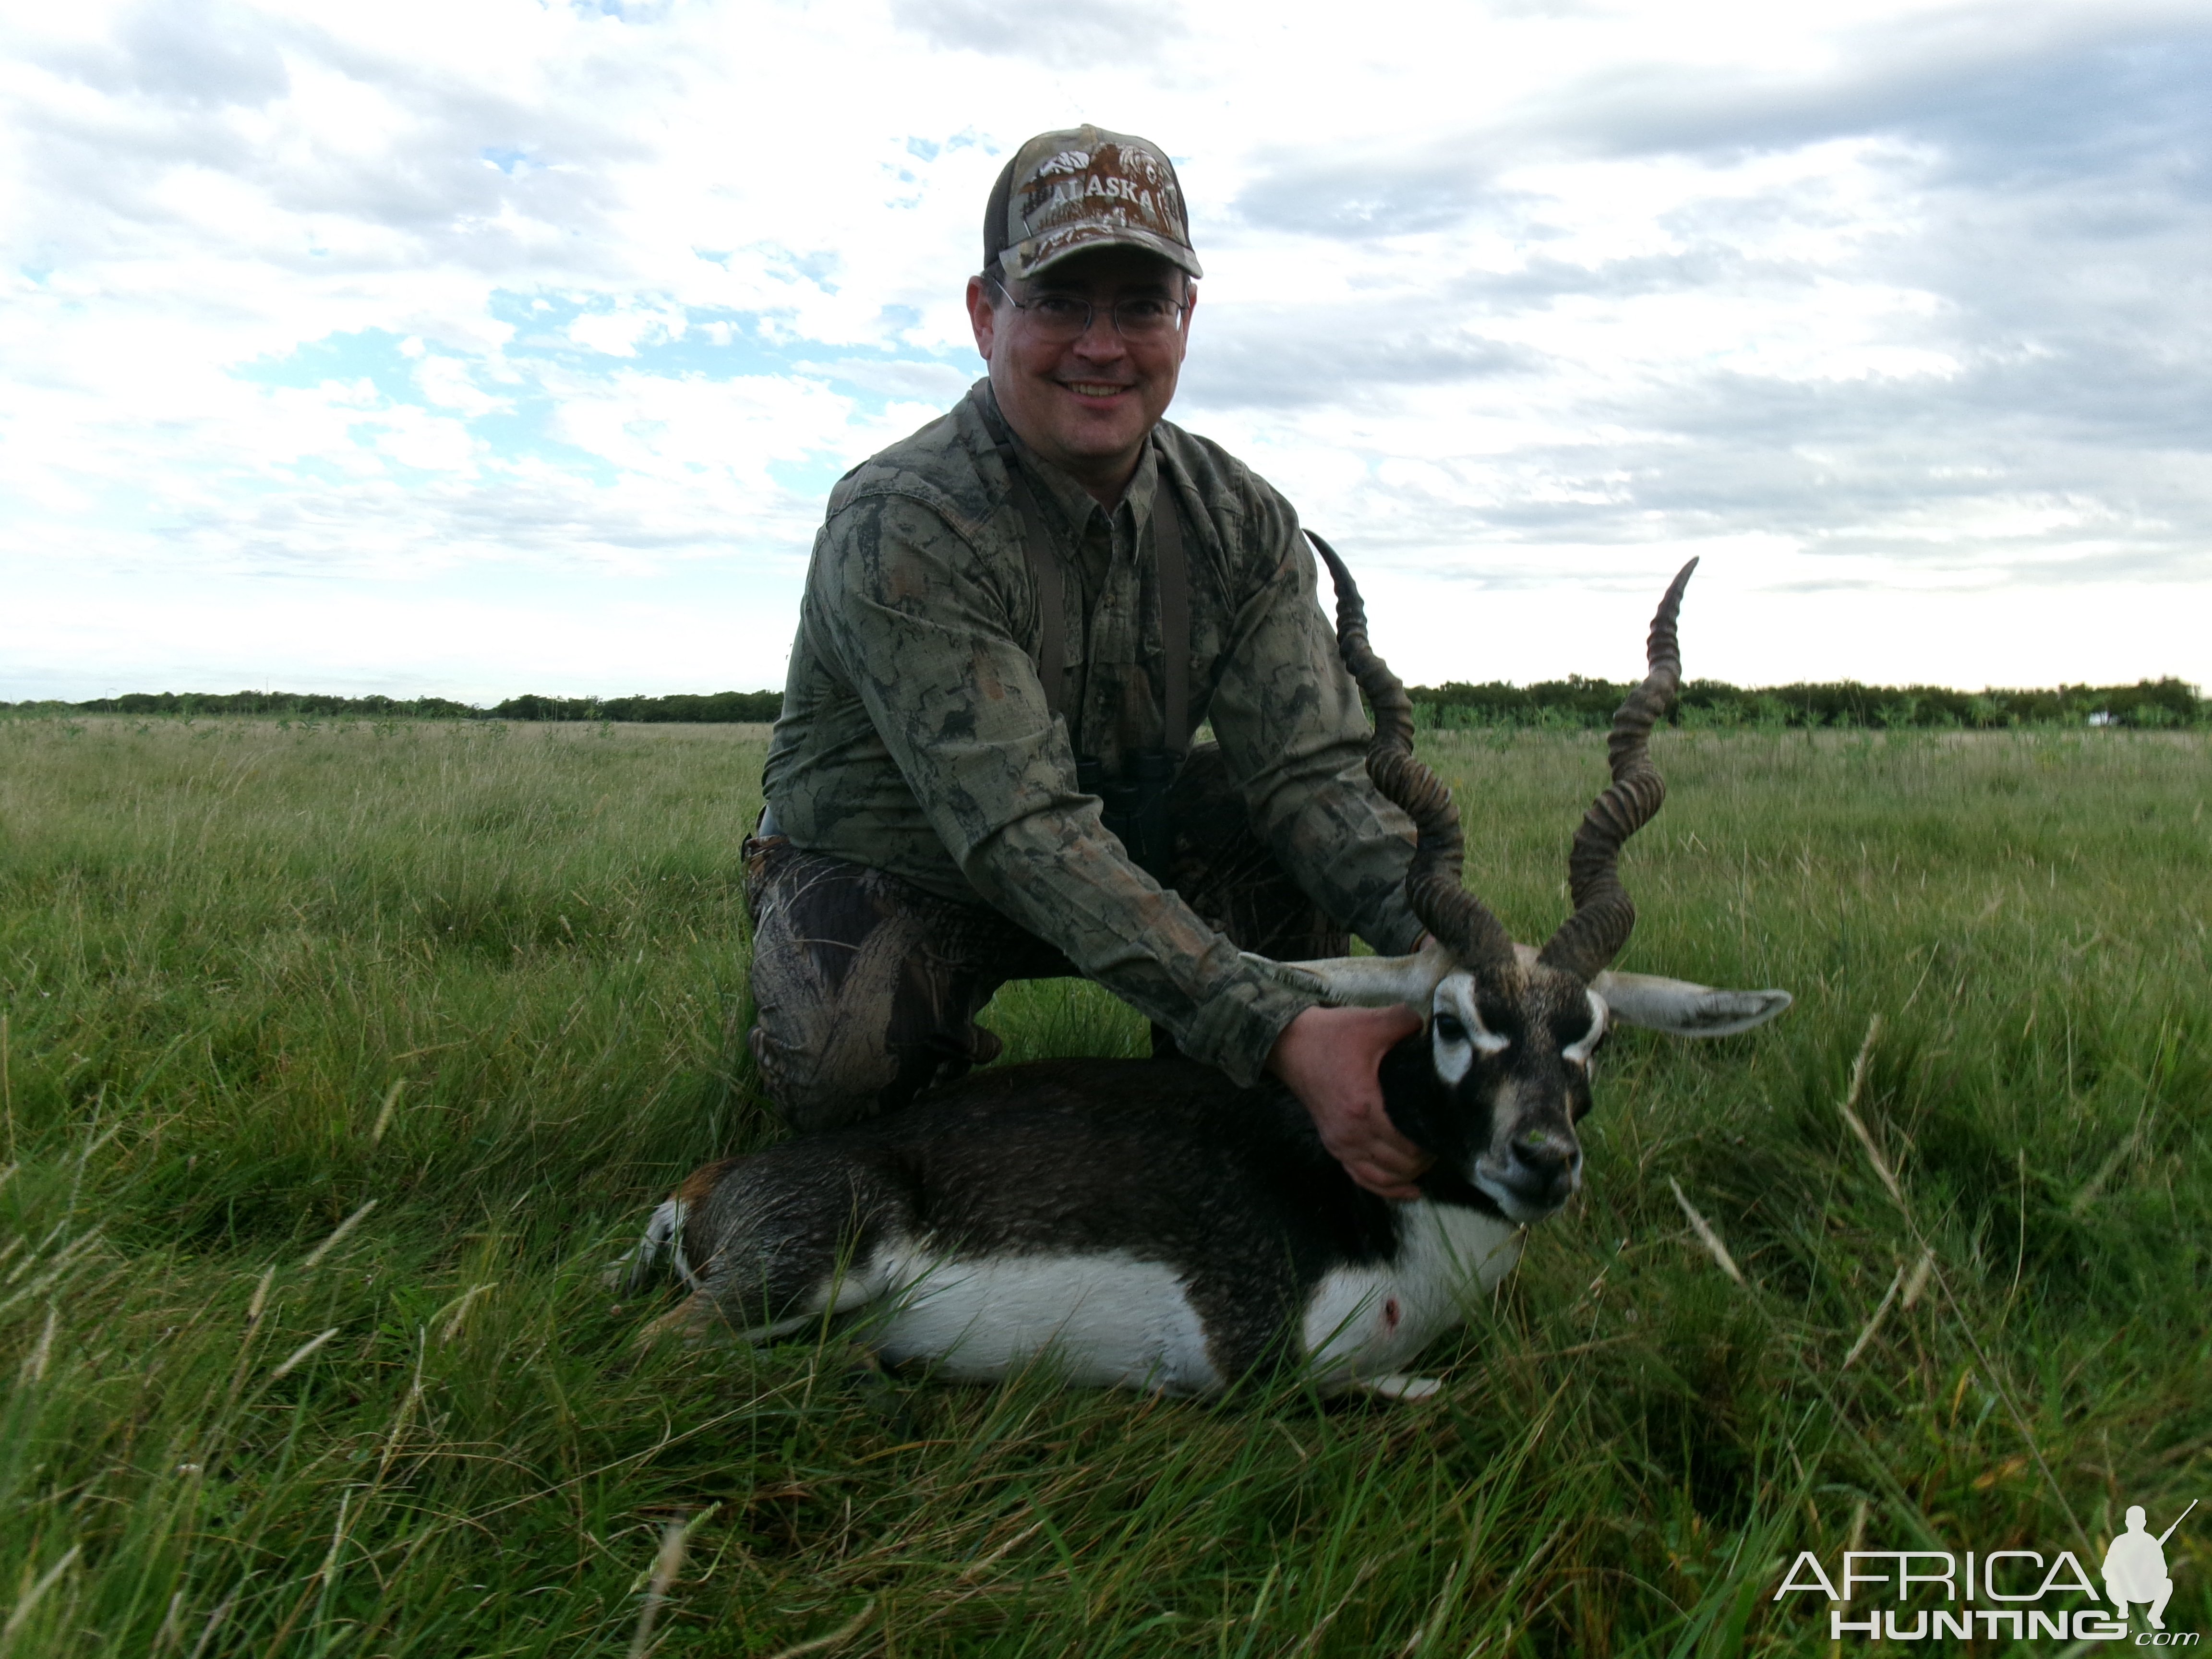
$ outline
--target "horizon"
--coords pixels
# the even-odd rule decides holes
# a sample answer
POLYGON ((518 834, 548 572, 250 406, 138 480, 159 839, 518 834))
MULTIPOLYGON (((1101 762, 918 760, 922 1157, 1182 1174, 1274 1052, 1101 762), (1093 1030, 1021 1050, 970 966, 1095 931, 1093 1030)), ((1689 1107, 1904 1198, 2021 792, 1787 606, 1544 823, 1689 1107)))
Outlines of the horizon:
POLYGON ((2204 395, 2212 8, 2197 0, 1855 0, 1775 12, 1663 0, 1413 7, 1356 37, 1322 6, 1048 1, 1012 35, 969 0, 611 6, 495 0, 323 12, 265 0, 188 19, 152 0, 121 0, 10 19, 6 123, 18 155, 0 319, 0 699, 87 701, 125 683, 315 683, 334 696, 590 696, 595 685, 782 684, 807 552, 830 483, 864 457, 941 412, 980 372, 959 303, 990 179, 1024 137, 1085 120, 1152 137, 1176 159, 1206 272, 1174 419, 1245 459, 1353 562, 1383 653, 1412 684, 1607 678, 1635 669, 1651 601, 1685 557, 1704 560, 1683 615, 1686 674, 1743 686, 1828 682, 2003 689, 2212 678, 2212 406, 2204 395))
MULTIPOLYGON (((489 704, 436 691, 423 691, 403 697, 386 693, 352 694, 335 691, 246 687, 226 692, 213 690, 110 691, 88 698, 0 698, 0 708, 19 708, 45 703, 80 708, 96 702, 139 697, 176 699, 252 697, 366 701, 381 698, 395 702, 447 702, 486 713, 503 703, 533 698, 558 702, 606 703, 690 698, 783 696, 782 687, 696 690, 560 693, 533 690, 512 692, 489 704)), ((1682 688, 1711 687, 1753 696, 1793 690, 1844 689, 1884 693, 1937 692, 1964 696, 2115 692, 2179 685, 2200 702, 2207 701, 2202 684, 2172 676, 2145 676, 2109 682, 2055 682, 2045 684, 1960 686, 1926 681, 1899 683, 1865 681, 1850 678, 1746 685, 1707 676, 1684 676, 1682 688)), ((1638 682, 1569 674, 1526 680, 1449 680, 1406 685, 1408 693, 1442 691, 1456 687, 1477 690, 1498 689, 1523 691, 1582 685, 1626 688, 1638 682)))

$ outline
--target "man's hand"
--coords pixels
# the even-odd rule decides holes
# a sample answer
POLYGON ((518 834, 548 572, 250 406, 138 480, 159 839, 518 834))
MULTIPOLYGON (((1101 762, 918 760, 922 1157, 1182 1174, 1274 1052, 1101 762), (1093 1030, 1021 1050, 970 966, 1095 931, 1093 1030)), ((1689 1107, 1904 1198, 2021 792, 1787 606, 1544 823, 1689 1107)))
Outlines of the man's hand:
POLYGON ((1413 1180, 1434 1161, 1395 1130, 1385 1111, 1379 1080, 1380 1062, 1390 1048, 1421 1026, 1420 1017, 1401 1005, 1381 1009, 1316 1006, 1299 1014, 1283 1031, 1267 1060, 1267 1069, 1285 1083, 1310 1112, 1327 1150, 1340 1161, 1358 1185, 1389 1200, 1413 1200, 1420 1195, 1413 1180))

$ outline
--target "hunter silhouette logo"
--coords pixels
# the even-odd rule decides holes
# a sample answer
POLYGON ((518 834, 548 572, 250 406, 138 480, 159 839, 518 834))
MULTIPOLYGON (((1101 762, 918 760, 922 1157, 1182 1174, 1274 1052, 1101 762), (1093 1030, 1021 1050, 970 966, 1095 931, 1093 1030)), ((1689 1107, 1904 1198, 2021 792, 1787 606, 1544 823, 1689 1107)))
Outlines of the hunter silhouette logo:
POLYGON ((2148 1534, 2145 1509, 2132 1505, 2124 1512, 2128 1530, 2113 1540, 2104 1561, 2103 1576, 2107 1592, 2123 1620, 2129 1617, 2132 1602, 2148 1606, 2148 1621, 2154 1632, 2165 1630, 2162 1614, 2174 1589, 2167 1572, 2162 1547, 2197 1503, 2194 1500, 2165 1532, 2154 1538, 2148 1534))
POLYGON ((2102 1562, 2103 1594, 2074 1553, 2011 1548, 1986 1551, 1850 1549, 1832 1577, 1812 1551, 1801 1552, 1771 1598, 1778 1601, 1794 1592, 1820 1594, 1830 1602, 1830 1640, 1907 1641, 1978 1637, 1984 1640, 2130 1641, 2131 1613, 2140 1607, 2149 1628, 2132 1635, 2131 1646, 2194 1648, 2202 1639, 2197 1632, 2167 1632, 2163 1615, 2175 1589, 2164 1547, 2197 1504, 2194 1499, 2163 1533, 2151 1534, 2142 1505, 2125 1510, 2126 1530, 2112 1539, 2102 1562), (1862 1599, 1893 1605, 1853 1608, 1862 1599))

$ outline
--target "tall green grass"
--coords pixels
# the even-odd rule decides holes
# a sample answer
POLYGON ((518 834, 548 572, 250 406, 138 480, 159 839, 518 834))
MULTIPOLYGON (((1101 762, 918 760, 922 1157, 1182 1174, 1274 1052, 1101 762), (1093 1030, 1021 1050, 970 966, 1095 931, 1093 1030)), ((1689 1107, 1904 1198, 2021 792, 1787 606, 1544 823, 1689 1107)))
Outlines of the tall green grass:
MULTIPOLYGON (((738 849, 757 806, 762 729, 91 721, 0 724, 0 1656, 767 1653, 1335 1655, 1824 1652, 1826 1604, 1771 1595, 1794 1552, 1863 1546, 2100 1549, 2130 1502, 2164 1522, 2212 1474, 2207 958, 2212 747, 2201 734, 1662 735, 1672 801, 1627 860, 1644 918, 1624 965, 1798 994, 1777 1026, 1705 1046, 1621 1033, 1606 1050, 1584 1198, 1538 1232, 1517 1278, 1427 1359, 1448 1389, 1425 1408, 1326 1407, 1291 1385, 1208 1405, 1056 1391, 1046 1374, 988 1390, 872 1374, 834 1340, 752 1351, 635 1340, 667 1297, 618 1304, 599 1279, 668 1182, 700 1160, 771 1137, 739 1045, 745 942, 738 849), (1741 1268, 1739 1285, 1695 1234, 1670 1182, 1741 1268)), ((1468 818, 1471 878, 1526 939, 1561 915, 1565 836, 1602 768, 1593 738, 1498 732, 1429 739, 1468 818)), ((992 1016, 1018 1056, 1139 1049, 1142 1025, 1091 987, 1015 988, 992 1016)), ((2170 1542, 2177 1630, 2212 1624, 2211 1522, 2170 1542)))

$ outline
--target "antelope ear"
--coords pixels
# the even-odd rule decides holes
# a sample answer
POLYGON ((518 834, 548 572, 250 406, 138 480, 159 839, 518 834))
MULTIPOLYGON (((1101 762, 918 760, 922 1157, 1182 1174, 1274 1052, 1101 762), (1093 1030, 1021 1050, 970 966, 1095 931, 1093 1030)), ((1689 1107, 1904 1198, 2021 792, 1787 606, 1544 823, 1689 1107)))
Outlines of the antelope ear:
POLYGON ((1765 1023, 1790 1006, 1794 1000, 1790 994, 1778 989, 1751 990, 1720 989, 1661 976, 1607 970, 1599 974, 1590 986, 1616 1021, 1685 1037, 1713 1037, 1736 1034, 1765 1023))
POLYGON ((1438 982, 1457 965, 1446 948, 1431 938, 1414 953, 1399 957, 1352 957, 1284 963, 1249 952, 1241 953, 1244 961, 1286 988, 1318 997, 1331 1006, 1383 1007, 1405 1003, 1425 1011, 1438 982))

